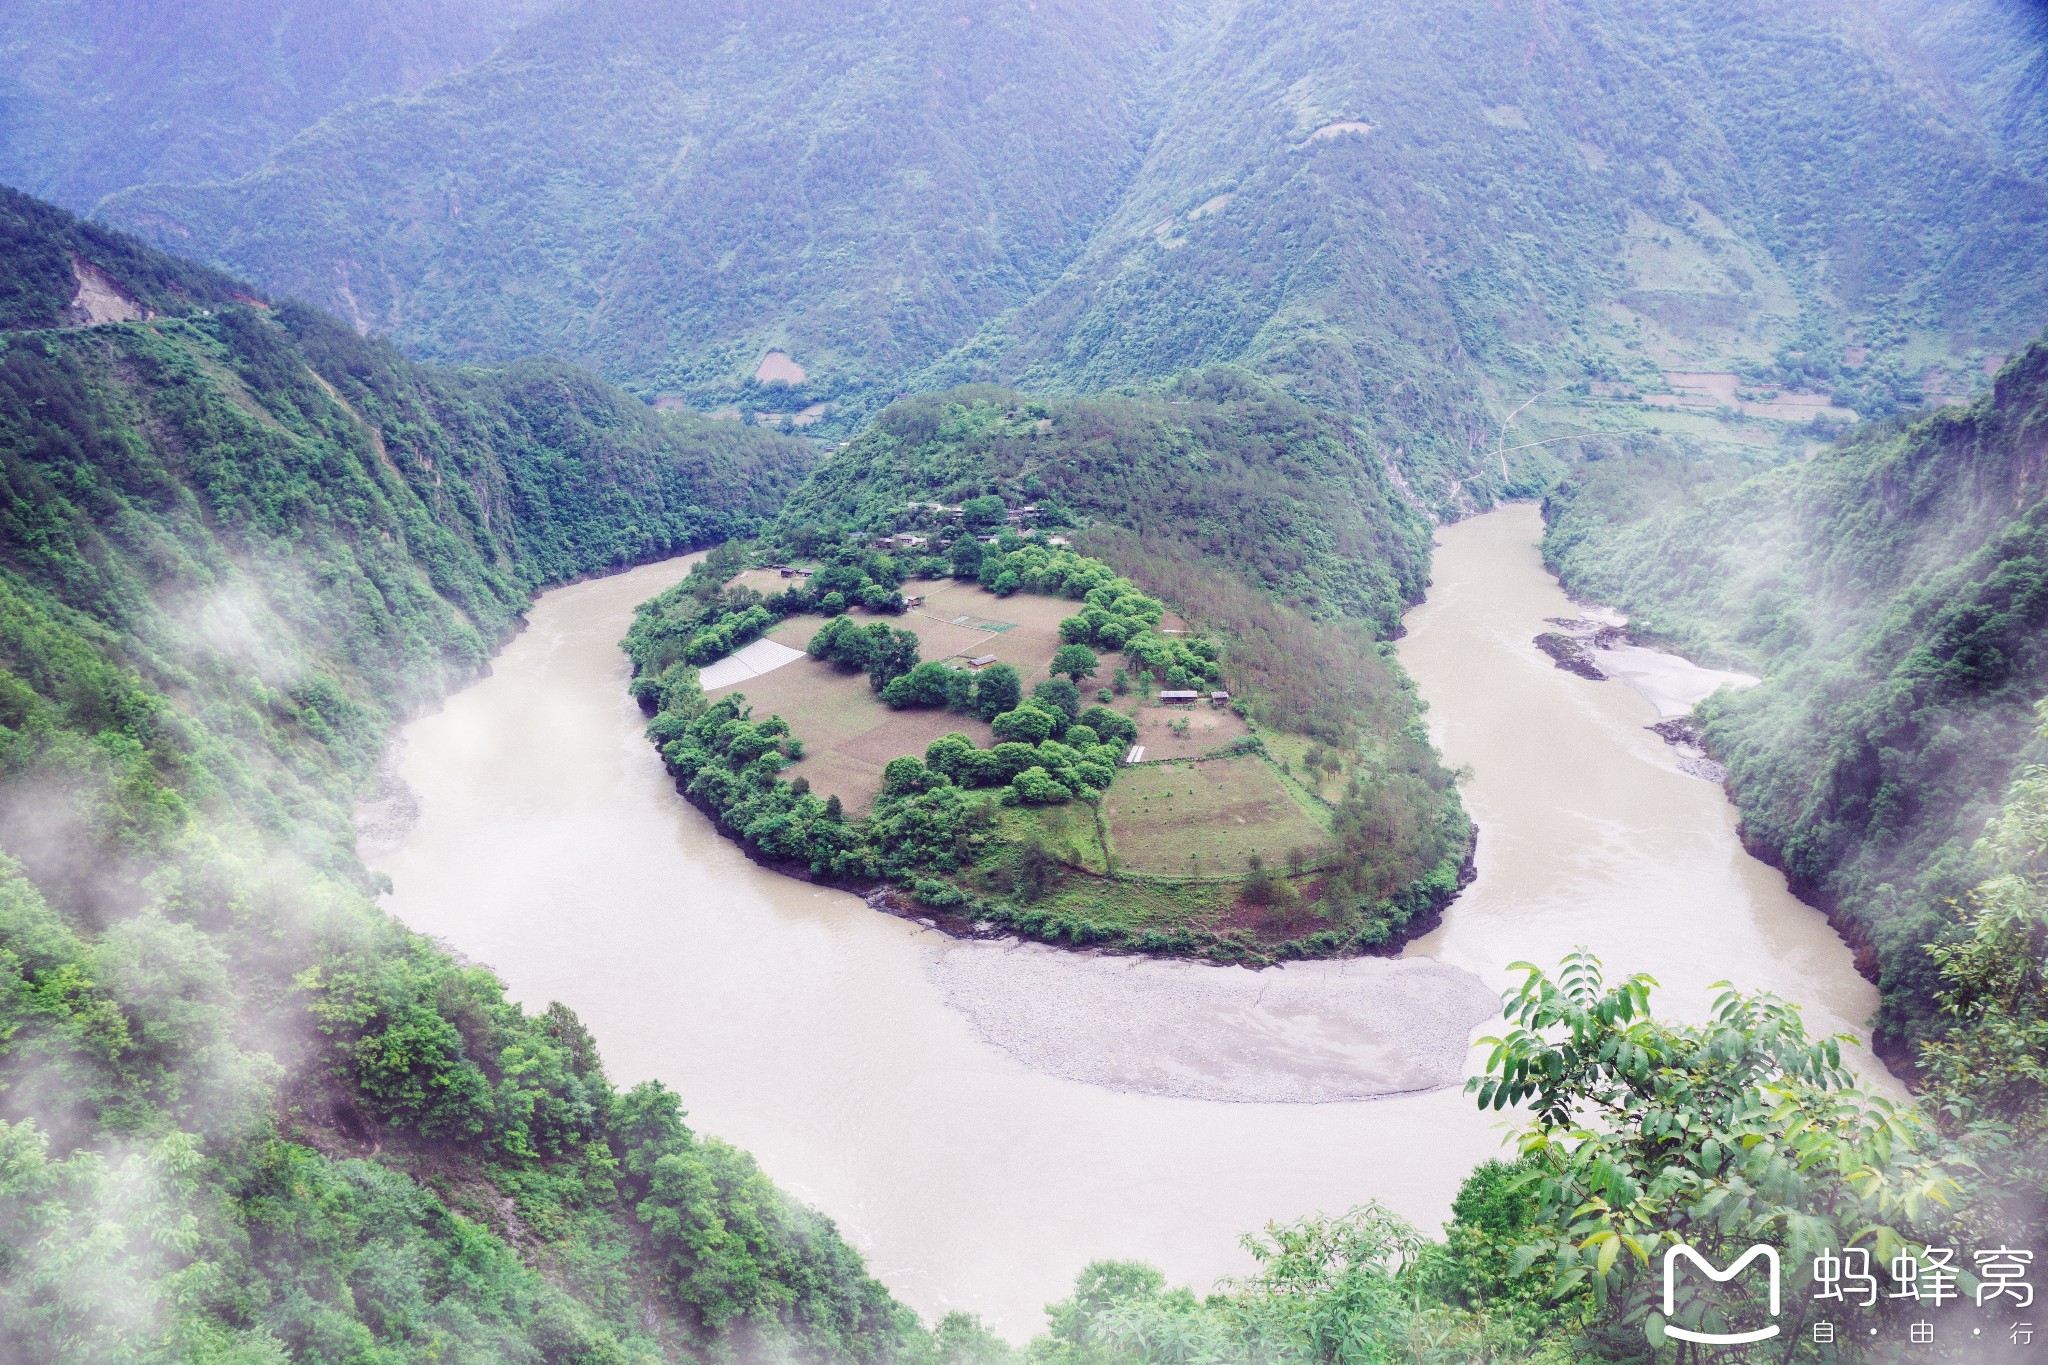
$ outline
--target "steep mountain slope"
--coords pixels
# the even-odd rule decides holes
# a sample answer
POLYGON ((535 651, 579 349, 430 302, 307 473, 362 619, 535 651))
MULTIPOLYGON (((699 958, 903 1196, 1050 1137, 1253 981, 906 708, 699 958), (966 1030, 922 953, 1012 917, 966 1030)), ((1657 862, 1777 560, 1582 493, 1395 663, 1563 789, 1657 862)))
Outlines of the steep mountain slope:
POLYGON ((255 175, 227 186, 156 187, 121 196, 104 210, 112 220, 318 301, 427 355, 491 360, 543 351, 591 360, 613 376, 705 401, 740 396, 767 349, 780 346, 817 375, 803 402, 866 386, 887 387, 1056 275, 1112 202, 1145 137, 1131 78, 1162 38, 1144 7, 1054 3, 967 12, 932 0, 841 0, 821 5, 594 0, 535 23, 495 57, 412 98, 360 107, 307 133, 255 175))
POLYGON ((2048 11, 2028 0, 1887 0, 1885 6, 1979 118, 1998 148, 2024 173, 2039 179, 2048 169, 2048 11))
POLYGON ((258 302, 245 285, 205 267, 150 250, 128 236, 76 218, 53 206, 0 186, 0 258, 8 267, 0 279, 0 330, 32 329, 131 319, 258 302))
POLYGON ((30 1360, 284 1359, 635 1360, 698 1358, 708 1350, 872 1361, 928 1352, 929 1341, 825 1219, 780 1194, 743 1154, 688 1129, 677 1096, 653 1084, 617 1090, 572 1012, 522 1013, 487 970, 463 966, 384 916, 353 848, 349 804, 395 722, 476 673, 539 585, 751 530, 809 464, 809 447, 786 438, 655 413, 589 376, 550 363, 454 374, 422 368, 303 305, 268 306, 219 280, 10 196, 0 277, 36 279, 69 253, 165 316, 110 325, 0 332, 0 1214, 0 1358, 30 1360))
MULTIPOLYGON (((1845 0, 1720 4, 1681 0, 1572 6, 1225 0, 1119 9, 1053 3, 965 12, 928 0, 849 0, 801 8, 774 0, 674 14, 645 0, 591 0, 528 27, 502 53, 411 98, 338 113, 239 182, 131 190, 104 206, 109 219, 321 302, 428 355, 488 358, 546 350, 587 360, 615 379, 694 404, 854 421, 906 387, 984 380, 1076 393, 1222 361, 1253 365, 1302 395, 1369 415, 1423 497, 1447 510, 1539 481, 1541 456, 1505 450, 1499 418, 1529 395, 1588 378, 1661 393, 1698 372, 1844 396, 1867 412, 1981 381, 1981 361, 2024 342, 2048 307, 2034 261, 2048 242, 2048 197, 2023 149, 2023 112, 1994 127, 1980 106, 2023 99, 2024 27, 1964 20, 1965 0, 1930 0, 1896 21, 1845 0)), ((1644 417, 1554 400, 1538 437, 1644 417)))
POLYGON ((1436 453, 1414 473, 1478 471, 1466 447, 1485 440, 1494 421, 1473 399, 1492 380, 1529 391, 1584 374, 1659 382, 1657 368, 1714 370, 1758 364, 1780 349, 1887 328, 1954 347, 2003 349, 2031 334, 2048 300, 2029 262, 2041 244, 2043 189, 2008 170, 2003 147, 1898 31, 1845 5, 1578 4, 1574 6, 1284 4, 1246 0, 1177 47, 1161 130, 1119 208, 1056 287, 996 327, 946 372, 1079 391, 1226 358, 1254 363, 1299 391, 1383 417, 1390 440, 1411 432, 1436 453))
POLYGON ((1893 1043, 1935 1033, 1935 965, 1922 946, 1948 935, 1956 917, 1948 902, 1985 874, 1972 847, 2018 764, 2034 752, 2035 705, 2048 688, 2048 345, 2034 344, 2000 373, 1993 393, 1973 406, 1861 430, 1808 461, 1731 483, 1698 483, 1698 471, 1645 456, 1594 462, 1550 498, 1546 556, 1573 590, 1627 607, 1642 633, 1763 672, 1762 685, 1708 702, 1703 712, 1706 740, 1727 762, 1747 841, 1786 870, 1796 891, 1826 907, 1881 979, 1884 1032, 1893 1043))
POLYGON ((288 139, 342 106, 415 89, 488 54, 507 33, 557 0, 354 0, 317 4, 217 0, 169 5, 143 0, 28 0, 0 8, 0 180, 85 212, 109 191, 153 181, 205 182, 247 173, 288 139))

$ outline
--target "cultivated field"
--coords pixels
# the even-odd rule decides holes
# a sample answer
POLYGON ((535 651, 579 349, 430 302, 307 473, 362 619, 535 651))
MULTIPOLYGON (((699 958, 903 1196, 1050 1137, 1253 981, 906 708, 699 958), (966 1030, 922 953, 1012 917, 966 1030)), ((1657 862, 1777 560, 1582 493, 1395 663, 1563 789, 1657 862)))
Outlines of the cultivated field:
POLYGON ((1117 699, 1114 708, 1131 717, 1138 729, 1137 744, 1144 747, 1143 762, 1170 759, 1193 759, 1225 749, 1251 733, 1245 721, 1229 709, 1215 707, 1205 701, 1183 706, 1160 706, 1149 703, 1157 688, 1149 688, 1144 693, 1117 699), (1185 735, 1177 727, 1185 725, 1185 735))
POLYGON ((1142 876, 1233 877, 1244 874, 1250 854, 1259 853, 1270 867, 1283 871, 1289 849, 1315 846, 1327 840, 1327 830, 1290 793, 1262 759, 1247 757, 1147 765, 1121 770, 1103 802, 1117 870, 1142 876))
MULTIPOLYGON (((932 740, 957 731, 983 747, 993 742, 990 728, 978 719, 938 709, 893 711, 877 699, 863 674, 842 674, 831 665, 805 657, 735 686, 760 717, 780 713, 805 745, 806 757, 786 771, 790 777, 804 776, 819 795, 838 795, 850 814, 866 811, 880 790, 883 768, 890 759, 904 755, 921 757, 932 740)), ((1026 690, 1047 676, 1047 665, 1059 644, 1057 622, 1075 611, 1074 602, 1024 592, 1002 599, 975 585, 942 581, 905 584, 906 594, 924 594, 926 604, 896 617, 852 613, 858 625, 877 619, 919 635, 923 660, 990 655, 1019 669, 1026 690)), ((827 619, 817 615, 791 617, 768 633, 767 638, 801 651, 827 619)), ((762 591, 778 591, 782 581, 774 570, 751 570, 736 580, 762 591)))

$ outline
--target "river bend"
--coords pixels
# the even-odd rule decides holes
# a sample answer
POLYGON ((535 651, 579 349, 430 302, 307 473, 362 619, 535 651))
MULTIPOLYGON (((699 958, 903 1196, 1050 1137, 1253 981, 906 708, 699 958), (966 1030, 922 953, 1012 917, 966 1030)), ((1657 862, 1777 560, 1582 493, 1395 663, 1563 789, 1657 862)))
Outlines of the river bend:
MULTIPOLYGON (((1428 702, 1431 731, 1450 764, 1470 767, 1464 795, 1480 827, 1477 880, 1403 963, 1324 965, 1247 1004, 1259 1047, 1225 1066, 1214 1047, 1127 1004, 1109 1063, 1089 1062, 1079 1044, 1032 1036, 1020 992, 1051 992, 1099 963, 1031 960, 1013 981, 947 959, 969 946, 755 866, 677 795, 644 738, 618 642, 636 605, 687 572, 682 559, 546 593, 488 677, 406 728, 395 753, 411 827, 365 854, 393 879, 392 912, 499 974, 529 1009, 565 1001, 597 1035, 615 1082, 658 1077, 683 1095, 693 1125, 747 1148, 783 1187, 832 1215, 881 1280, 926 1315, 967 1308, 1020 1340, 1090 1258, 1138 1257, 1199 1288, 1250 1267, 1235 1238, 1266 1223, 1377 1198, 1434 1232, 1466 1170, 1502 1149, 1500 1117, 1478 1114, 1456 1088, 1314 1104, 1324 1094, 1373 1093, 1356 1076, 1396 1077, 1396 1091, 1458 1075, 1462 1036, 1523 958, 1549 963, 1577 944, 1660 979, 1662 1011, 1698 1017, 1715 979, 1777 990, 1805 1006, 1817 1027, 1845 1029, 1869 1016, 1876 998, 1827 924, 1739 846, 1730 805, 1645 727, 1659 716, 1654 700, 1618 682, 1593 683, 1559 670, 1529 643, 1548 617, 1576 614, 1536 556, 1537 514, 1524 504, 1442 529, 1429 599, 1410 614, 1400 654, 1428 702), (1365 975, 1391 969, 1428 986, 1441 1026, 1430 1053, 1344 1002, 1365 975), (1014 993, 995 1010, 958 1007, 962 979, 1014 993)), ((1218 1039, 1246 1035, 1242 1020, 1206 1023, 1218 1039)))

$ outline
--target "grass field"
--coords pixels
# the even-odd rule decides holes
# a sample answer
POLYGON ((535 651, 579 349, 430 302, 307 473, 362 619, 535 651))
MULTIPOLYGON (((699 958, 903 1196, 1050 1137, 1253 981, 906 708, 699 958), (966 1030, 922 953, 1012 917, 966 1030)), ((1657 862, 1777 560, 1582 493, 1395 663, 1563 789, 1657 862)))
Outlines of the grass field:
POLYGON ((1118 872, 1152 876, 1241 877, 1251 854, 1258 853, 1276 870, 1285 868, 1288 850, 1318 846, 1328 837, 1325 827, 1299 803, 1262 759, 1247 757, 1149 765, 1122 770, 1103 800, 1104 815, 1109 825, 1114 864, 1118 872))
POLYGON ((1095 807, 1084 802, 1056 806, 1014 808, 1003 811, 1003 835, 1014 840, 1036 842, 1054 856, 1069 865, 1099 875, 1106 875, 1110 870, 1108 851, 1103 842, 1101 824, 1095 807))

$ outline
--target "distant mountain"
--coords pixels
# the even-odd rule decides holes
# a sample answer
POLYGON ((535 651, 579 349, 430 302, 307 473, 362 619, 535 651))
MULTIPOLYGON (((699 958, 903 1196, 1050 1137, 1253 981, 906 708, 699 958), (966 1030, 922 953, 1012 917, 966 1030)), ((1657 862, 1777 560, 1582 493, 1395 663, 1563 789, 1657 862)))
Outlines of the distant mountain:
MULTIPOLYGON (((1413 6, 1252 0, 1224 6, 1172 50, 1158 132, 1118 208, 1059 282, 963 358, 1001 374, 1082 390, 1218 359, 1248 359, 1301 390, 1452 439, 1474 421, 1459 386, 1676 368, 1717 369, 1804 339, 1892 328, 1951 347, 2010 349, 2048 317, 2048 282, 2035 266, 2048 235, 2048 197, 1902 31, 1854 7, 1832 3, 1591 3, 1560 7, 1466 3, 1413 6)), ((1998 51, 2021 45, 2018 33, 1986 36, 1998 51)))
POLYGON ((23 0, 0 8, 0 180, 83 212, 112 190, 153 181, 204 182, 244 175, 293 136, 345 105, 417 89, 489 53, 509 32, 559 0, 284 0, 279 4, 246 0, 23 0))
POLYGON ((2041 453, 2048 424, 2048 344, 2034 344, 2011 362, 1983 401, 1920 419, 1867 426, 1811 459, 1745 478, 1715 478, 1695 463, 1628 455, 1588 463, 1550 497, 1546 556, 1572 590, 1626 607, 1641 633, 1764 675, 1762 684, 1705 704, 1704 735, 1727 766, 1746 841, 1787 872, 1795 891, 1828 908, 1881 980, 1883 1036, 1894 1044, 1936 1033, 1935 964, 1923 947, 1952 931, 1955 899, 1986 874, 1972 847, 2021 763, 2037 756, 2035 704, 2048 692, 2048 468, 2041 453))
MULTIPOLYGON (((984 380, 1076 393, 1222 361, 1251 364, 1305 397, 1366 413, 1427 501, 1453 509, 1535 481, 1531 460, 1497 440, 1500 417, 1530 394, 1587 379, 1663 390, 1667 373, 1738 372, 1757 388, 1839 391, 1870 410, 1917 400, 1930 381, 1961 393, 2048 317, 2048 203, 2028 129, 2028 29, 1996 0, 1896 0, 1893 17, 1837 0, 1594 0, 1573 7, 1197 0, 1109 8, 1056 1, 978 11, 935 0, 752 1, 737 6, 592 0, 535 20, 494 55, 411 96, 342 110, 231 184, 136 187, 107 201, 107 219, 324 304, 424 355, 485 360, 545 351, 581 359, 649 397, 850 425, 903 389, 984 380)), ((1635 421, 1610 411, 1541 434, 1635 421)))
POLYGON ((1165 36, 1143 7, 1060 3, 968 11, 932 0, 834 0, 824 3, 609 0, 558 12, 518 34, 499 55, 414 97, 365 105, 309 131, 254 175, 227 186, 155 187, 124 194, 105 214, 160 241, 227 262, 433 357, 492 360, 543 351, 587 360, 649 392, 675 391, 702 405, 749 397, 746 383, 770 348, 786 350, 813 379, 800 387, 806 400, 884 390, 1052 280, 1114 203, 1149 134, 1134 80, 1165 36))

